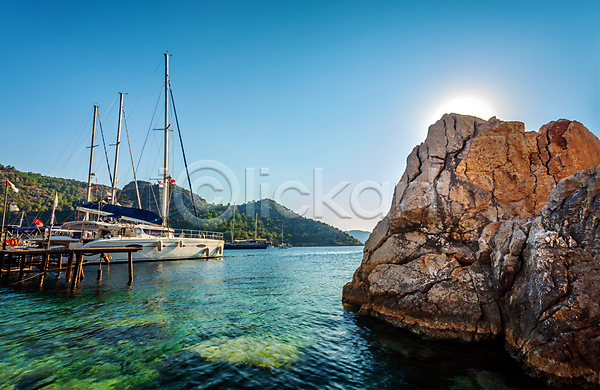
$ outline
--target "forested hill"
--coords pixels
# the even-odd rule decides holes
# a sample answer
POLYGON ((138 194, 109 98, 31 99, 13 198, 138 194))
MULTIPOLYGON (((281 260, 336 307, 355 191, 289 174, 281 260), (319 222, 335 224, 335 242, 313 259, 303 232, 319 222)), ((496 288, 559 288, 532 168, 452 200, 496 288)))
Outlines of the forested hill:
MULTIPOLYGON (((302 217, 270 199, 236 206, 235 231, 235 239, 253 238, 255 234, 255 215, 258 238, 267 238, 276 243, 281 243, 281 232, 283 227, 284 241, 296 246, 362 245, 360 242, 338 229, 322 222, 302 217)), ((59 193, 59 202, 56 214, 57 223, 77 218, 75 207, 86 195, 86 183, 75 180, 50 177, 30 172, 21 172, 9 165, 0 165, 0 188, 3 192, 6 177, 19 189, 18 194, 9 189, 8 196, 8 204, 15 204, 21 211, 25 211, 23 226, 29 225, 36 218, 47 224, 50 219, 54 190, 59 193)), ((169 226, 178 229, 198 229, 224 232, 226 241, 231 240, 231 234, 233 207, 208 203, 197 195, 194 195, 198 218, 193 217, 194 213, 188 190, 174 185, 170 205, 169 226)), ((137 182, 142 208, 158 213, 159 196, 160 192, 158 185, 147 182, 137 182)), ((135 185, 132 181, 116 194, 119 205, 138 208, 138 197, 136 193, 135 185)), ((105 199, 110 187, 97 185, 98 190, 93 191, 93 200, 105 199)), ((20 213, 10 211, 7 216, 7 224, 19 224, 20 213)), ((1 200, 0 209, 4 208, 1 200)))

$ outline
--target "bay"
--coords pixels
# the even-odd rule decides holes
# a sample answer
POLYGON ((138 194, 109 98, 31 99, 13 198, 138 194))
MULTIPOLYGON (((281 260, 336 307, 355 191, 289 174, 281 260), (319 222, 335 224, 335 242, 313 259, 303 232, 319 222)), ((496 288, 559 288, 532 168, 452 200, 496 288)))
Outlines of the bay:
POLYGON ((361 262, 362 247, 333 247, 227 251, 222 260, 139 263, 134 264, 134 284, 128 286, 126 264, 102 265, 103 279, 96 281, 97 264, 85 266, 85 279, 76 291, 71 292, 63 279, 49 273, 41 289, 33 280, 24 286, 0 286, 0 389, 144 389, 148 388, 177 389, 546 389, 545 383, 529 378, 504 350, 500 341, 474 344, 424 339, 376 319, 360 315, 341 302, 341 291, 361 262))

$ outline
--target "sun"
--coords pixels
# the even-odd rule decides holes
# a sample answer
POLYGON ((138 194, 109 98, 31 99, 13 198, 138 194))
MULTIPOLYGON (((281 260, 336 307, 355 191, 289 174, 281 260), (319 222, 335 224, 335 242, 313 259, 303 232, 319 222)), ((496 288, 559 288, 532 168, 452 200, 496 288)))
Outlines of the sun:
POLYGON ((429 125, 433 124, 441 118, 445 114, 452 113, 475 116, 486 120, 495 115, 496 115, 491 105, 484 99, 480 97, 471 95, 466 95, 453 98, 447 101, 437 108, 435 112, 430 116, 429 125))

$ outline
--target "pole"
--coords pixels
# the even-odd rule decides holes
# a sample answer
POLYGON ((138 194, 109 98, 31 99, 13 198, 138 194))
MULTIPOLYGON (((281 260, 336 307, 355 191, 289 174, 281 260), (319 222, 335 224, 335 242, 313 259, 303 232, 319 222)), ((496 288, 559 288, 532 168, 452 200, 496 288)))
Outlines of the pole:
POLYGON ((168 141, 169 139, 168 134, 169 130, 168 105, 168 100, 170 86, 169 83, 169 56, 168 51, 164 54, 165 56, 165 105, 164 112, 165 110, 164 127, 164 154, 163 177, 163 191, 162 208, 163 226, 167 226, 169 186, 168 179, 169 181, 168 164, 168 141))
POLYGON ((120 97, 119 113, 118 124, 118 128, 116 145, 115 156, 115 161, 113 178, 111 196, 111 204, 116 204, 116 196, 117 174, 118 166, 119 152, 121 132, 122 121, 123 99, 123 93, 121 92, 119 93, 120 97))
MULTIPOLYGON (((93 126, 92 131, 92 135, 90 149, 90 154, 89 173, 88 178, 87 191, 86 202, 90 202, 91 200, 92 183, 93 169, 93 157, 94 147, 97 116, 98 106, 94 105, 93 126)), ((89 214, 90 213, 86 212, 84 218, 85 221, 89 220, 89 214)))
POLYGON ((133 283, 133 262, 132 251, 129 251, 128 254, 128 270, 129 278, 128 283, 131 284, 133 283))
POLYGON ((54 198, 52 211, 50 224, 50 228, 48 234, 46 246, 48 250, 50 246, 50 241, 54 223, 55 217, 55 212, 58 205, 58 194, 59 193, 55 192, 55 196, 54 198))
POLYGON ((231 242, 234 243, 235 239, 234 240, 235 234, 234 236, 235 230, 235 221, 236 207, 234 203, 233 219, 232 224, 232 237, 231 242))
POLYGON ((2 247, 4 251, 6 249, 6 245, 5 224, 5 218, 7 206, 8 184, 8 179, 5 179, 5 190, 4 205, 2 223, 2 230, 0 234, 0 238, 2 239, 2 247))

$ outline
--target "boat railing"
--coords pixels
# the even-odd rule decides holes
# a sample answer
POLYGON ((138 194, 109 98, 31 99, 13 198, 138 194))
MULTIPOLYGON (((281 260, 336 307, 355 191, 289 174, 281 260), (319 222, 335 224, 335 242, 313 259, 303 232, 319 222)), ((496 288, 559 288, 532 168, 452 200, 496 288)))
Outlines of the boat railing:
POLYGON ((223 240, 223 232, 203 231, 188 229, 174 229, 173 233, 174 237, 178 237, 185 238, 183 237, 194 238, 203 238, 208 239, 223 240))

